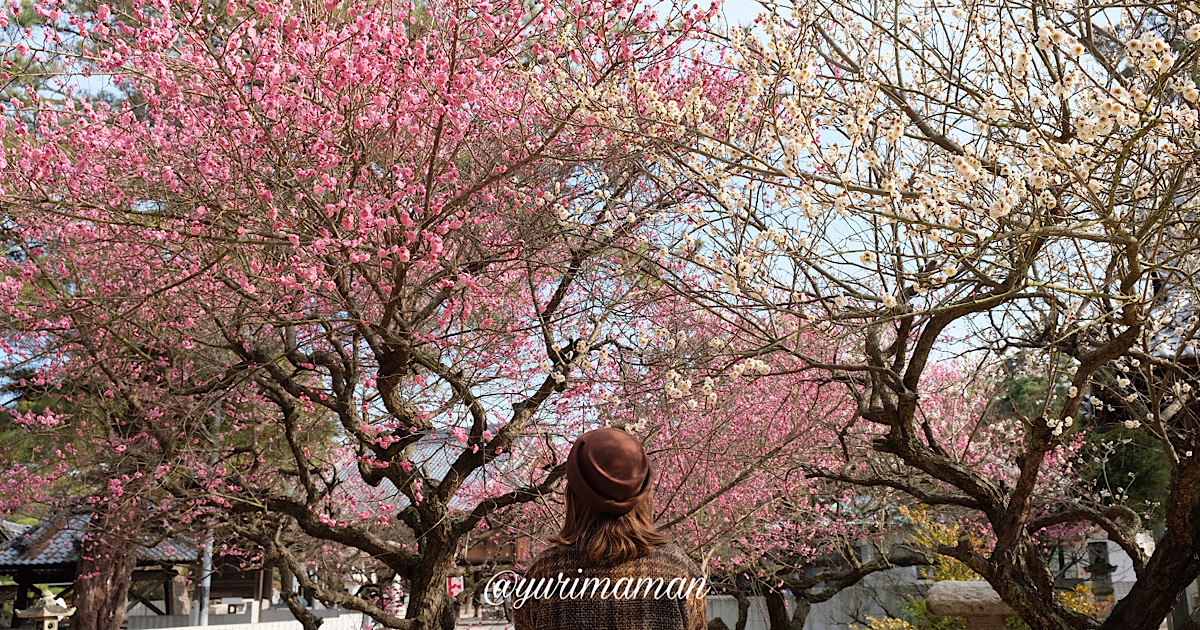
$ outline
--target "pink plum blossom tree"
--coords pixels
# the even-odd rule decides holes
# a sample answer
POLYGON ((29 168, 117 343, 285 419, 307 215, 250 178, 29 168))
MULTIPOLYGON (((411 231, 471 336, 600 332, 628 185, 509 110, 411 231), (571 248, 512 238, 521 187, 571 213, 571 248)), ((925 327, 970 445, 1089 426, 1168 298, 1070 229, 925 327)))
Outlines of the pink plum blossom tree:
POLYGON ((744 108, 721 106, 738 84, 706 62, 697 35, 716 7, 629 2, 271 2, 139 2, 77 15, 50 4, 35 7, 71 24, 19 43, 58 65, 57 100, 31 89, 4 107, 0 187, 9 256, 3 268, 4 358, 64 402, 15 416, 26 432, 63 436, 71 448, 47 449, 36 462, 9 457, 12 484, 72 476, 68 495, 141 496, 177 527, 225 528, 276 564, 285 582, 284 598, 309 629, 320 623, 298 605, 291 578, 323 601, 359 611, 393 629, 451 625, 445 583, 463 538, 496 511, 543 496, 559 481, 561 466, 531 467, 546 431, 566 435, 595 421, 596 410, 618 405, 630 339, 657 316, 663 288, 643 278, 646 261, 664 262, 676 245, 681 217, 695 213, 701 199, 692 188, 662 177, 662 167, 693 147, 696 134, 731 127, 744 108), (400 578, 407 598, 406 612, 343 587, 346 572, 400 578), (320 574, 315 554, 347 549, 348 563, 320 574), (90 83, 123 96, 90 99, 90 83))

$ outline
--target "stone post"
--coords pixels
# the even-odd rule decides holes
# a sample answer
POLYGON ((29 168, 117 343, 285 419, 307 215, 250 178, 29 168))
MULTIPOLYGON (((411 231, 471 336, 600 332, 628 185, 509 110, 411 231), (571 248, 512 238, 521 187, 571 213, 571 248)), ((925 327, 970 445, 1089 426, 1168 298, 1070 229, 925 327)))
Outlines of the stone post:
POLYGON ((1006 630, 1005 618, 1016 615, 1014 611, 1006 604, 986 581, 938 581, 930 588, 926 599, 929 610, 935 614, 942 615, 964 617, 967 622, 967 630, 1006 630))
POLYGON ((168 608, 168 614, 173 615, 190 615, 192 602, 190 590, 188 586, 187 576, 179 574, 175 574, 165 585, 166 604, 168 608))

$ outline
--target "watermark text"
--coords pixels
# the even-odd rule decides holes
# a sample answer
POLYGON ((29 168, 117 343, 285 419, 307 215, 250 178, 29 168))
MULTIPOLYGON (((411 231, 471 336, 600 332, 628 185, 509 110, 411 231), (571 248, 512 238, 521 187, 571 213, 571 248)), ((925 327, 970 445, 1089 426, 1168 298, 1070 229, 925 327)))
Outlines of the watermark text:
POLYGON ((595 577, 569 576, 560 571, 555 577, 547 577, 527 579, 512 571, 503 571, 492 576, 485 586, 481 601, 488 605, 499 605, 512 598, 513 608, 519 608, 529 599, 548 599, 556 597, 566 599, 600 598, 605 599, 635 599, 640 598, 667 599, 704 598, 707 591, 706 577, 679 577, 668 579, 661 577, 595 577))

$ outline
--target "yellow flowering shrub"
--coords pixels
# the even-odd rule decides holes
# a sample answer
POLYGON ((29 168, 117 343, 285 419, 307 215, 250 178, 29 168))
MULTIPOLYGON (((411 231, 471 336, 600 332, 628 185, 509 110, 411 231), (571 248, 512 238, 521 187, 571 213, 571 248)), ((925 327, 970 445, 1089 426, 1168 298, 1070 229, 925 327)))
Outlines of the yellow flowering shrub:
MULTIPOLYGON (((959 560, 936 553, 936 549, 942 546, 956 546, 963 533, 963 527, 956 523, 946 523, 938 521, 927 507, 922 506, 914 507, 901 506, 898 511, 913 525, 912 546, 930 551, 931 566, 923 570, 923 576, 928 579, 937 580, 978 580, 983 579, 959 560)), ((977 533, 969 530, 966 534, 972 548, 980 550, 983 546, 983 541, 977 533)))
MULTIPOLYGON (((935 553, 940 546, 955 546, 965 534, 971 547, 978 550, 984 549, 984 543, 980 535, 973 531, 965 531, 959 523, 949 523, 938 521, 926 506, 899 507, 899 513, 908 519, 913 528, 911 543, 914 547, 930 551, 931 566, 922 570, 924 577, 935 581, 948 580, 978 580, 983 579, 959 560, 935 553)), ((1069 590, 1056 590, 1056 596, 1061 604, 1067 609, 1099 619, 1106 615, 1113 605, 1112 596, 1097 598, 1090 583, 1081 583, 1069 590)), ((926 627, 935 627, 950 620, 930 614, 925 608, 923 600, 914 600, 906 610, 918 624, 890 617, 879 619, 868 617, 871 624, 862 630, 922 630, 926 627)), ((1026 630, 1028 626, 1018 618, 1011 618, 1007 624, 1010 630, 1026 630)))
POLYGON ((856 625, 852 625, 853 630, 917 630, 916 627, 904 620, 891 617, 878 618, 867 616, 868 624, 865 628, 856 625))

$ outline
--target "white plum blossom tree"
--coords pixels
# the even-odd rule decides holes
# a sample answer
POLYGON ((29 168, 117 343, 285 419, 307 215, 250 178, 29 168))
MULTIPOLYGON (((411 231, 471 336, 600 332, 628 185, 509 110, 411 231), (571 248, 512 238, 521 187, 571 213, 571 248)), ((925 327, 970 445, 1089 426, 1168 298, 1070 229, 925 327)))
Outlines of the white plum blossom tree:
MULTIPOLYGON (((767 114, 740 119, 738 133, 696 139, 696 152, 663 166, 664 176, 688 180, 709 193, 711 208, 695 216, 684 265, 658 269, 660 279, 741 327, 733 336, 743 357, 782 353, 802 360, 811 378, 842 383, 857 400, 857 414, 841 430, 841 464, 810 473, 857 486, 895 488, 926 504, 979 521, 987 540, 940 547, 982 577, 1035 629, 1156 629, 1200 571, 1197 526, 1200 490, 1196 338, 1197 192, 1200 8, 1190 3, 1041 0, 874 2, 798 2, 772 3, 752 28, 714 35, 728 46, 722 62, 741 71, 742 101, 767 114), (1023 376, 1045 379, 1049 393, 1032 414, 1017 411, 1011 420, 1013 447, 991 453, 992 466, 975 465, 973 432, 948 434, 932 428, 926 408, 939 364, 955 358, 965 378, 1019 352, 1028 359, 1023 376), (1143 519, 1123 503, 1124 493, 1062 483, 1083 433, 1145 431, 1170 465, 1169 491, 1163 499, 1164 532, 1152 551, 1137 543, 1143 519), (1069 609, 1060 602, 1042 542, 1057 527, 1102 530, 1131 556, 1138 581, 1103 620, 1069 609), (698 291, 693 276, 710 279, 698 291), (813 330, 827 337, 814 345, 813 330)), ((996 414, 982 408, 973 421, 978 429, 998 430, 996 414)))

